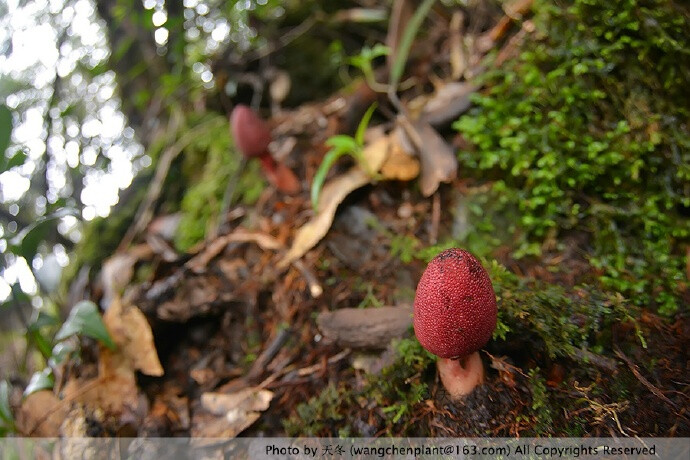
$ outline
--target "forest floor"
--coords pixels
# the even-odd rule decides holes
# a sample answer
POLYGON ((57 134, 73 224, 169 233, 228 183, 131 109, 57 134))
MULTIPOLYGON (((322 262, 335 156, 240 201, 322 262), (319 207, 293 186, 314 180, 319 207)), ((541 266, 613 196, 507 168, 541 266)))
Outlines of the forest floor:
MULTIPOLYGON (((77 436, 197 436, 204 437, 273 436, 690 436, 690 318, 685 307, 669 318, 650 306, 626 315, 624 303, 617 295, 583 287, 593 270, 586 256, 587 231, 576 228, 564 234, 558 245, 544 246, 540 257, 515 258, 509 242, 500 243, 482 258, 494 282, 498 299, 499 331, 480 353, 486 369, 486 382, 462 401, 451 401, 438 380, 434 357, 419 347, 411 328, 411 309, 416 286, 428 260, 460 235, 474 234, 481 239, 481 208, 493 200, 487 182, 467 177, 462 169, 426 197, 415 184, 416 174, 404 181, 374 176, 336 199, 337 213, 327 223, 325 236, 292 257, 296 231, 320 215, 313 210, 308 188, 327 148, 323 143, 332 135, 352 131, 370 103, 386 99, 361 85, 358 89, 276 113, 270 121, 274 137, 287 153, 276 154, 299 175, 303 190, 289 197, 268 186, 253 205, 231 205, 223 231, 181 254, 165 238, 176 219, 159 215, 135 244, 109 258, 103 265, 101 280, 90 289, 95 298, 108 298, 111 305, 103 320, 118 346, 116 352, 83 338, 80 362, 68 362, 57 372, 54 392, 24 401, 18 419, 26 434, 77 436)), ((431 83, 427 77, 416 84, 419 93, 443 94, 443 89, 461 91, 446 99, 439 112, 449 111, 455 119, 466 108, 449 107, 478 89, 431 83)), ((504 24, 490 30, 506 60, 530 28, 510 29, 504 24)), ((391 137, 393 118, 373 120, 366 146, 391 137)), ((464 146, 467 141, 442 121, 437 129, 453 150, 464 146)), ((345 177, 357 163, 344 159, 328 177, 345 177)), ((421 62, 417 77, 426 73, 421 62)))

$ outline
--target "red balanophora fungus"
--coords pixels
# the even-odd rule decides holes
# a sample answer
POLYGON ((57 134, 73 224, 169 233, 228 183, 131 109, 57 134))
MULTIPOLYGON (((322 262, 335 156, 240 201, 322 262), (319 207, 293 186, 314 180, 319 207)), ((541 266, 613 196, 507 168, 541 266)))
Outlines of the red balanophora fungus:
POLYGON ((496 297, 488 274, 479 261, 470 253, 461 249, 453 248, 441 252, 429 263, 422 276, 417 287, 414 304, 413 323, 416 337, 424 348, 439 357, 437 365, 442 383, 454 400, 470 393, 475 387, 483 382, 484 374, 483 366, 478 350, 488 342, 496 326, 497 316, 496 297))
POLYGON ((246 158, 258 158, 267 180, 280 191, 287 194, 297 194, 301 188, 298 180, 294 173, 284 164, 276 162, 271 155, 268 148, 271 141, 271 133, 266 123, 255 114, 252 109, 244 105, 237 105, 233 110, 230 121, 233 138, 236 146, 246 158))

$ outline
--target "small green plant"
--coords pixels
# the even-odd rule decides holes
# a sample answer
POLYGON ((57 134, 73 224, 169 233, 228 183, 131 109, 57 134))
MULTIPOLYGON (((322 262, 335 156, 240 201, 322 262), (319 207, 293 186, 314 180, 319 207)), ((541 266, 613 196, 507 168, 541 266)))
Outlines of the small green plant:
POLYGON ((532 396, 532 402, 531 407, 532 413, 535 419, 535 430, 537 434, 542 435, 551 433, 553 425, 553 419, 550 407, 549 397, 544 378, 541 376, 539 368, 534 368, 529 370, 529 379, 532 396))
POLYGON ((383 306, 385 304, 381 300, 377 299, 377 298, 374 292, 374 289, 371 283, 366 283, 365 287, 362 288, 367 292, 362 300, 358 305, 357 308, 378 308, 383 306))
POLYGON ((326 154, 314 177, 311 189, 311 197, 313 209, 317 212, 320 194, 328 172, 338 159, 344 155, 352 156, 370 175, 374 176, 375 171, 368 171, 367 163, 363 156, 364 135, 377 104, 373 103, 365 113, 359 124, 354 137, 347 135, 338 135, 330 137, 325 143, 330 149, 326 154))
MULTIPOLYGON (((67 319, 61 324, 57 317, 39 311, 35 318, 27 326, 26 336, 27 344, 34 345, 41 355, 47 366, 41 370, 34 373, 24 391, 24 395, 28 395, 34 392, 52 388, 54 384, 53 368, 77 352, 77 346, 67 339, 76 336, 80 336, 93 338, 112 350, 117 348, 107 330, 95 303, 88 301, 81 301, 73 307, 67 319), (60 326, 57 332, 54 331, 60 326)), ((15 291, 12 295, 15 299, 17 295, 15 291)))
POLYGON ((369 87, 375 91, 382 92, 386 92, 389 87, 376 81, 373 68, 373 62, 376 58, 390 54, 390 49, 386 46, 381 44, 377 44, 372 48, 366 46, 362 48, 359 54, 349 58, 348 63, 353 66, 359 68, 362 72, 369 87))
MULTIPOLYGON (((42 370, 34 373, 24 392, 25 396, 37 391, 53 388, 54 380, 52 368, 62 362, 77 351, 75 345, 65 341, 71 337, 76 336, 90 337, 98 341, 108 348, 114 350, 116 346, 107 330, 95 303, 88 301, 81 301, 72 308, 68 317, 57 332, 51 342, 46 335, 41 335, 46 343, 52 343, 49 354, 44 354, 48 366, 42 370)), ((52 325, 56 322, 49 323, 44 321, 45 325, 52 325)))

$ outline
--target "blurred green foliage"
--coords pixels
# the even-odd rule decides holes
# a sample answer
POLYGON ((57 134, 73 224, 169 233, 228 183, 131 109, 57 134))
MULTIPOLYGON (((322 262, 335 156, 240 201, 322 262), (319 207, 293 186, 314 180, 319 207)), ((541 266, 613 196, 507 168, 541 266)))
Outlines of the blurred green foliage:
MULTIPOLYGON (((183 252, 205 238, 210 225, 217 225, 222 206, 223 197, 230 179, 240 166, 240 155, 235 151, 229 131, 227 120, 222 115, 206 115, 197 123, 207 125, 203 135, 194 136, 186 149, 181 170, 187 187, 181 202, 182 219, 175 238, 175 246, 183 252)), ((241 172, 236 186, 239 201, 252 205, 258 198, 265 184, 257 161, 249 161, 241 172)))
POLYGON ((685 246, 690 240, 690 135, 687 124, 690 117, 690 39, 690 11, 678 1, 651 0, 606 2, 591 0, 575 0, 564 5, 538 1, 535 5, 537 33, 525 46, 519 57, 484 76, 486 91, 475 99, 477 107, 454 125, 475 146, 458 154, 465 175, 494 180, 494 190, 501 194, 505 209, 516 209, 515 235, 517 242, 516 257, 540 254, 543 242, 556 240, 571 230, 586 231, 590 236, 585 250, 603 285, 626 296, 639 306, 656 306, 663 315, 675 313, 682 292, 687 288, 684 271, 685 246))

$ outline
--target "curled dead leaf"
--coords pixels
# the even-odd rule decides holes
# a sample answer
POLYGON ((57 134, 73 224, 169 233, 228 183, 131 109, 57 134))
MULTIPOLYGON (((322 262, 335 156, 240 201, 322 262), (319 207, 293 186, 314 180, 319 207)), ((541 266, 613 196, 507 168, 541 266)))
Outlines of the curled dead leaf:
POLYGON ((399 116, 399 121, 409 139, 418 151, 421 161, 421 169, 420 188, 423 195, 427 197, 432 195, 438 188, 441 182, 450 182, 456 177, 458 164, 457 159, 452 149, 429 123, 421 119, 412 122, 404 116, 399 116))
POLYGON ((68 411, 68 406, 61 401, 49 390, 43 390, 28 395, 23 401, 17 412, 16 417, 18 431, 25 436, 54 437, 58 436, 60 431, 60 427, 68 411))
MULTIPOLYGON (((373 178, 359 166, 355 166, 345 173, 328 181, 322 190, 317 214, 297 231, 291 247, 283 258, 278 262, 278 268, 285 268, 292 262, 298 259, 317 244, 326 234, 330 228, 338 206, 351 192, 371 182, 373 178)), ((391 141, 389 136, 382 136, 365 148, 363 154, 366 169, 374 173, 378 172, 387 158, 391 141)))
POLYGON ((381 173, 384 178, 392 180, 408 181, 418 177, 420 170, 420 165, 418 160, 407 152, 398 140, 397 136, 391 138, 389 154, 381 168, 381 173))
POLYGON ((138 370, 147 375, 156 376, 161 376, 164 372, 159 360, 153 339, 153 334, 146 318, 136 306, 123 304, 120 298, 116 297, 112 302, 110 307, 104 315, 104 322, 118 348, 117 351, 131 361, 132 369, 138 370))
POLYGON ((195 413, 192 422, 192 436, 208 438, 233 438, 250 426, 260 417, 260 413, 267 410, 273 397, 273 392, 261 388, 251 387, 230 394, 218 393, 204 393, 201 397, 201 403, 204 411, 195 413))

